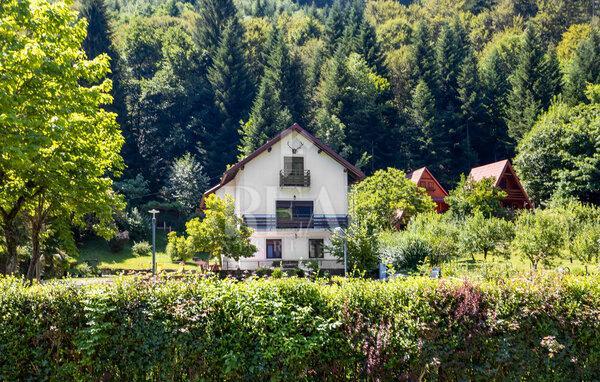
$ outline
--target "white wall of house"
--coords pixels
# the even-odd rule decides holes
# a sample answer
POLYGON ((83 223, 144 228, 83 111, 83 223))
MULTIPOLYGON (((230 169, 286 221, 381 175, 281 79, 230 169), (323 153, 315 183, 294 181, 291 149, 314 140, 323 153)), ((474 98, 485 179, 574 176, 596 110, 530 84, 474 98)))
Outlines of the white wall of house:
MULTIPOLYGON (((348 176, 346 168, 316 146, 302 135, 294 131, 265 151, 250 161, 240 170, 232 181, 216 191, 217 196, 222 197, 228 194, 234 196, 236 213, 240 216, 252 214, 265 215, 276 215, 276 201, 296 200, 301 201, 314 201, 314 215, 348 215, 348 176), (284 165, 285 156, 302 156, 304 160, 304 170, 310 170, 311 179, 310 187, 280 187, 279 175, 284 165), (294 155, 290 146, 295 147, 302 145, 294 155)), ((331 231, 324 229, 280 229, 267 231, 255 231, 251 239, 252 243, 257 246, 258 251, 253 258, 243 259, 239 262, 224 261, 224 267, 231 266, 242 269, 253 269, 259 266, 267 266, 271 259, 266 260, 266 239, 282 239, 282 261, 308 260, 308 238, 323 238, 327 246, 331 231)), ((341 268, 341 264, 337 262, 326 252, 322 268, 341 268)))

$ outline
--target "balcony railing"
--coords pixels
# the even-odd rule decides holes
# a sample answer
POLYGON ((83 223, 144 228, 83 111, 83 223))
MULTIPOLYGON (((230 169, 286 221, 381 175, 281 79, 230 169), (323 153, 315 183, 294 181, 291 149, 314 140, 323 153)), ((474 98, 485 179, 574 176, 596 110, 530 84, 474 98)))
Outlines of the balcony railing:
POLYGON ((290 171, 280 170, 280 187, 288 187, 292 186, 299 187, 310 187, 310 170, 300 171, 290 171))
POLYGON ((242 216, 246 225, 255 230, 262 231, 267 231, 279 229, 333 229, 337 227, 342 227, 344 228, 348 226, 348 215, 314 215, 282 219, 278 219, 276 215, 262 214, 250 214, 242 216))

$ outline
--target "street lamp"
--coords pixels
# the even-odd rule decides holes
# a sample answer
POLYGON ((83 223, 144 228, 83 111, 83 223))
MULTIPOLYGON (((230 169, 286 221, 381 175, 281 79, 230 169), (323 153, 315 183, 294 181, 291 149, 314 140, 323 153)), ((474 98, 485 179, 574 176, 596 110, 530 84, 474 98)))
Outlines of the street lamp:
POLYGON ((343 246, 344 266, 344 276, 347 277, 347 241, 346 234, 345 230, 341 227, 336 227, 334 230, 335 233, 341 237, 342 237, 343 241, 343 246))
POLYGON ((155 278, 156 275, 156 216, 159 212, 159 211, 155 209, 151 209, 153 210, 147 211, 152 214, 152 273, 155 278))

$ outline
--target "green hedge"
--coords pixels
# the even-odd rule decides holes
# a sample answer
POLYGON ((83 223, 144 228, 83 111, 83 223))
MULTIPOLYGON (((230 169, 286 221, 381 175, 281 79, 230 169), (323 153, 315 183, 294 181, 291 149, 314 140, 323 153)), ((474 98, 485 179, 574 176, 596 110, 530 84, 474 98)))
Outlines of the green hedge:
POLYGON ((18 279, 0 278, 0 380, 231 380, 432 380, 445 381, 468 380, 499 380, 590 381, 600 379, 600 284, 597 277, 546 276, 532 280, 520 279, 473 284, 463 281, 440 281, 421 278, 384 282, 362 280, 315 282, 294 278, 276 280, 224 281, 205 279, 170 280, 154 284, 143 280, 123 279, 114 284, 77 287, 72 285, 52 284, 24 287, 18 279))

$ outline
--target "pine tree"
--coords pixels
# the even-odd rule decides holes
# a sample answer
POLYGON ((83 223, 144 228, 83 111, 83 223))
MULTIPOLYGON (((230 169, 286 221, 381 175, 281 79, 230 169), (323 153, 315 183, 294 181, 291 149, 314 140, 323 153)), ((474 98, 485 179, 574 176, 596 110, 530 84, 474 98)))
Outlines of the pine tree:
POLYGON ((291 98, 289 94, 291 84, 286 82, 290 80, 289 70, 290 66, 289 52, 280 31, 275 29, 271 35, 268 49, 270 53, 265 67, 265 71, 252 107, 249 119, 242 127, 241 131, 242 139, 239 148, 240 156, 248 155, 278 132, 288 127, 294 122, 292 113, 289 107, 291 98))
POLYGON ((418 21, 413 32, 412 42, 414 58, 414 62, 417 63, 415 77, 426 81, 428 89, 437 89, 434 51, 431 42, 431 37, 430 32, 427 26, 424 22, 418 21))
POLYGON ((433 95, 424 79, 420 79, 413 91, 412 96, 410 116, 410 122, 417 135, 415 141, 419 166, 428 165, 442 181, 447 181, 449 174, 449 160, 448 143, 445 135, 441 128, 436 111, 436 103, 433 95))
POLYGON ((542 109, 545 110, 549 107, 554 96, 560 94, 562 86, 562 76, 557 55, 556 50, 553 46, 549 46, 541 64, 541 72, 540 91, 539 95, 542 109))
POLYGON ((377 40, 375 29, 367 20, 363 20, 359 31, 357 47, 359 52, 372 69, 381 75, 387 75, 388 71, 385 62, 385 57, 377 40))
POLYGON ((458 109, 458 77, 461 69, 461 65, 465 57, 467 49, 467 44, 465 32, 458 20, 454 20, 450 25, 445 25, 442 29, 435 45, 436 77, 438 83, 437 98, 442 108, 453 109, 458 109))
POLYGON ((453 172, 456 174, 467 172, 477 161, 477 153, 481 153, 484 158, 489 151, 489 146, 492 142, 489 131, 485 122, 485 117, 482 97, 482 93, 477 68, 477 62, 475 56, 470 52, 465 58, 460 68, 460 72, 458 78, 458 94, 460 102, 460 124, 459 131, 462 138, 457 141, 458 145, 458 156, 457 161, 453 167, 453 172))
POLYGON ((208 52, 211 59, 214 55, 219 45, 224 25, 232 18, 237 18, 237 10, 232 0, 198 0, 197 5, 198 15, 196 23, 196 28, 194 32, 194 40, 199 48, 208 52))
POLYGON ((504 115, 507 103, 507 96, 510 90, 509 75, 509 71, 502 60, 498 51, 494 50, 491 54, 486 65, 481 68, 480 74, 483 96, 483 106, 485 110, 486 120, 490 130, 491 148, 488 152, 490 161, 497 161, 504 158, 509 158, 514 156, 514 146, 508 137, 506 121, 504 115))
POLYGON ((133 135, 129 126, 125 123, 127 114, 126 109, 125 92, 121 70, 121 65, 120 58, 112 42, 112 33, 106 3, 102 0, 84 0, 81 2, 80 17, 88 19, 87 35, 83 43, 83 48, 88 58, 92 59, 103 53, 107 54, 110 58, 110 62, 111 72, 109 76, 113 83, 111 94, 113 97, 113 103, 107 109, 117 114, 117 122, 121 125, 126 141, 124 148, 125 158, 130 159, 134 157, 135 144, 133 135))
POLYGON ((331 52, 335 52, 337 48, 339 40, 340 40, 345 30, 344 12, 343 8, 341 4, 341 0, 335 0, 332 5, 328 10, 327 18, 325 24, 325 41, 331 52))
POLYGON ((219 115, 219 128, 212 141, 215 145, 215 152, 219 153, 220 163, 212 164, 220 168, 224 168, 226 164, 231 163, 235 160, 235 152, 239 139, 238 130, 240 121, 246 118, 251 101, 253 87, 245 64, 242 43, 242 29, 236 18, 231 18, 224 27, 219 46, 212 61, 212 65, 209 69, 208 78, 214 95, 215 105, 219 115))
POLYGON ((530 130, 542 108, 542 103, 540 95, 543 88, 543 82, 550 80, 542 77, 543 73, 543 69, 544 53, 541 47, 537 32, 530 26, 525 30, 524 42, 518 58, 518 63, 514 73, 511 76, 510 81, 512 89, 508 97, 508 104, 506 113, 508 132, 511 138, 515 141, 519 140, 530 130))
POLYGON ((587 102, 584 91, 588 83, 596 84, 600 83, 600 30, 597 28, 593 28, 591 34, 577 46, 574 57, 567 67, 565 75, 565 98, 572 104, 587 102))

